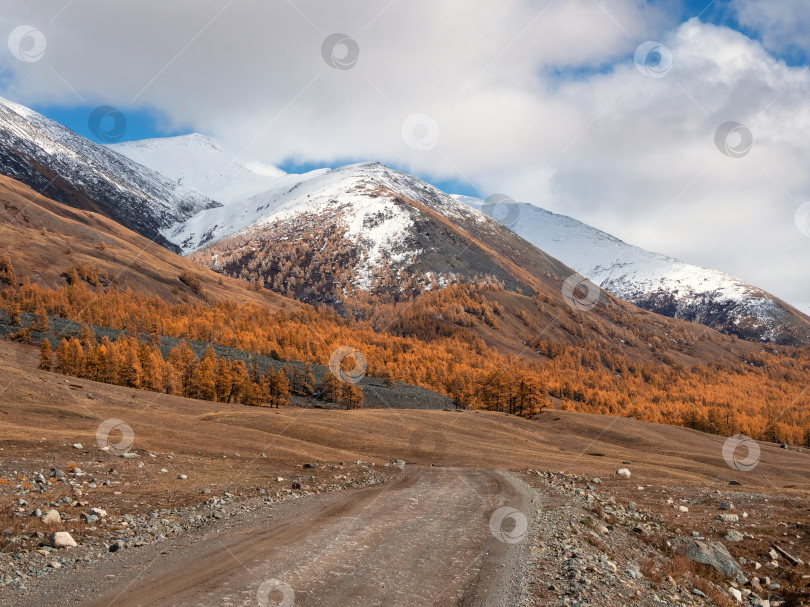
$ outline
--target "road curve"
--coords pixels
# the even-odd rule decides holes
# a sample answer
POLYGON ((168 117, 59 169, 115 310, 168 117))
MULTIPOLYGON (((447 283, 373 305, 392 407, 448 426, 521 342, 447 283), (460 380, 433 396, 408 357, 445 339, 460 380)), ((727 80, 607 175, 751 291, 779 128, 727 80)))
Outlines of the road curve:
POLYGON ((185 546, 166 549, 150 562, 131 563, 117 581, 94 587, 92 607, 200 606, 261 607, 357 606, 410 607, 426 605, 447 606, 504 605, 515 555, 522 547, 498 540, 490 530, 490 515, 501 506, 510 506, 528 514, 531 503, 524 485, 497 471, 447 468, 409 468, 402 478, 383 486, 333 496, 291 517, 280 517, 260 525, 237 527, 185 546))

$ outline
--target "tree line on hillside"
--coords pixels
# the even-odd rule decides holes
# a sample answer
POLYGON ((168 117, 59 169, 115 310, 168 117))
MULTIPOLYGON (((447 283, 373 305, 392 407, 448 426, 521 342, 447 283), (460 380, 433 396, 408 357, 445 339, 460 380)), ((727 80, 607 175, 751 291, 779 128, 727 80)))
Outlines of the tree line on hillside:
POLYGON ((343 405, 348 409, 362 408, 364 398, 361 390, 355 385, 341 380, 328 373, 320 385, 316 386, 311 364, 299 369, 289 364, 277 370, 271 365, 261 372, 255 363, 246 365, 244 361, 218 356, 213 347, 209 346, 202 357, 198 357, 188 343, 183 341, 172 349, 165 359, 157 343, 146 344, 135 338, 123 335, 114 341, 105 336, 98 342, 91 328, 84 324, 80 338, 63 339, 55 351, 48 339, 43 340, 40 349, 39 369, 52 370, 75 377, 133 388, 209 401, 271 407, 290 406, 290 394, 318 398, 343 405))
MULTIPOLYGON (((331 354, 339 345, 360 349, 368 361, 367 375, 418 385, 452 397, 459 407, 488 409, 529 416, 546 407, 632 417, 645 421, 673 424, 724 435, 741 432, 760 439, 800 444, 810 442, 810 397, 802 388, 810 383, 810 351, 806 348, 764 345, 760 351, 735 362, 703 364, 686 367, 670 359, 666 344, 658 345, 632 317, 618 319, 621 327, 606 327, 601 320, 573 312, 556 322, 570 337, 569 343, 546 336, 526 340, 526 346, 545 359, 542 363, 500 354, 466 329, 468 322, 504 323, 505 311, 484 296, 499 286, 460 284, 421 296, 401 311, 381 308, 386 315, 397 313, 397 321, 384 325, 382 317, 359 321, 305 305, 295 309, 273 309, 253 303, 184 301, 175 303, 114 288, 101 289, 82 282, 50 290, 27 280, 0 290, 0 307, 18 327, 23 313, 34 314, 36 327, 25 327, 29 332, 46 330, 49 316, 124 331, 129 335, 165 336, 206 342, 277 358, 327 365, 331 354), (647 360, 632 359, 610 346, 617 340, 643 342, 654 357, 647 360)), ((161 363, 155 349, 130 337, 116 342, 92 344, 66 340, 83 366, 73 368, 76 373, 95 373, 105 381, 135 381, 141 386, 191 395, 195 388, 185 380, 200 364, 212 369, 215 377, 219 362, 207 354, 201 360, 177 369, 177 353, 161 363), (117 347, 116 361, 136 369, 99 372, 98 358, 111 357, 117 347), (160 369, 150 376, 149 366, 160 369)), ((251 400, 264 380, 246 367, 251 384, 203 395, 251 400)), ((668 337, 686 349, 693 346, 688 337, 671 330, 668 337)), ((298 382, 284 372, 294 394, 298 382)), ((323 386, 323 393, 335 395, 335 387, 323 386)), ((10 263, 0 268, 9 277, 10 263)), ((536 301, 536 306, 550 305, 548 301, 536 301)))

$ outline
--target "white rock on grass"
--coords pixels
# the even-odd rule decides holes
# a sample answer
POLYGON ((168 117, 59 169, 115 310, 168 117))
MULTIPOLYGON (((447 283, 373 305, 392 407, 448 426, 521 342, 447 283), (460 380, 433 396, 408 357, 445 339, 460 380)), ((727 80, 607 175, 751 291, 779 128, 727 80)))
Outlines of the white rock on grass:
POLYGON ((729 589, 729 593, 735 598, 737 602, 742 602, 742 595, 741 591, 735 588, 731 587, 729 589))
POLYGON ((58 511, 51 509, 43 515, 41 519, 43 523, 48 524, 57 524, 61 522, 61 517, 58 511))
POLYGON ((99 508, 91 508, 90 510, 90 514, 95 515, 99 517, 103 517, 107 516, 107 514, 106 510, 99 508))
POLYGON ((181 480, 186 480, 188 478, 187 475, 183 474, 179 474, 177 478, 181 480))
POLYGON ((55 548, 66 548, 73 547, 77 546, 77 544, 70 534, 67 532, 55 532, 51 534, 49 539, 50 545, 55 548))
POLYGON ((616 475, 628 478, 631 476, 631 472, 627 468, 623 468, 618 470, 617 469, 616 475))

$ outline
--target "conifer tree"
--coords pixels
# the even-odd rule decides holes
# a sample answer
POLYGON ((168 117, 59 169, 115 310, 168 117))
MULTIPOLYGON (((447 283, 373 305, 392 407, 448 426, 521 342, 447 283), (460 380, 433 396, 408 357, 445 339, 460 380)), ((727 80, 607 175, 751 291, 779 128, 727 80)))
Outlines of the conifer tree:
POLYGON ((234 389, 233 384, 233 379, 232 366, 231 361, 227 358, 223 357, 218 359, 216 369, 216 386, 217 400, 226 403, 230 402, 232 393, 234 389))
POLYGON ((35 320, 30 329, 41 332, 46 332, 50 330, 50 325, 48 315, 45 306, 40 302, 36 309, 36 315, 35 320))
POLYGON ((209 346, 206 351, 203 357, 197 365, 193 373, 192 387, 194 396, 199 399, 212 401, 216 400, 216 355, 213 347, 209 346))
POLYGON ((301 386, 301 393, 306 396, 312 396, 314 393, 315 379, 311 364, 307 363, 304 370, 303 378, 301 386))
POLYGON ((341 398, 347 410, 358 409, 363 408, 364 396, 361 388, 356 384, 348 382, 342 382, 341 391, 341 398))
POLYGON ((169 352, 168 361, 179 376, 182 389, 182 395, 187 396, 191 396, 192 378, 196 364, 198 360, 196 355, 189 345, 187 341, 183 340, 169 352))
POLYGON ((51 344, 49 340, 45 339, 42 343, 40 347, 40 360, 38 368, 42 370, 50 371, 52 364, 53 352, 51 344))
POLYGON ((274 396, 275 407, 277 408, 281 405, 286 406, 290 406, 290 389, 289 382, 283 370, 280 369, 276 377, 274 396))

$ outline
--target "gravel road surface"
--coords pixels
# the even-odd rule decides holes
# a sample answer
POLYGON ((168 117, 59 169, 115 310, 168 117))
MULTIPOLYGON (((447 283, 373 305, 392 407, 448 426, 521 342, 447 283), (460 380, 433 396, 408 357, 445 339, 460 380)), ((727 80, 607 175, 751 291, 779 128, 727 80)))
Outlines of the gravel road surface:
POLYGON ((409 467, 398 480, 378 487, 315 496, 253 512, 212 531, 188 534, 176 539, 128 551, 89 568, 65 574, 57 570, 34 591, 31 604, 68 605, 82 604, 96 607, 175 606, 221 606, 300 607, 328 605, 332 607, 382 606, 387 607, 517 605, 524 588, 526 542, 509 543, 495 537, 490 528, 490 517, 499 508, 509 505, 533 520, 532 490, 508 473, 478 469, 409 467))

